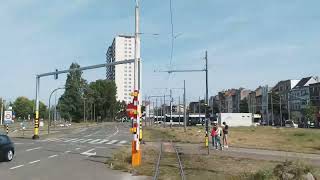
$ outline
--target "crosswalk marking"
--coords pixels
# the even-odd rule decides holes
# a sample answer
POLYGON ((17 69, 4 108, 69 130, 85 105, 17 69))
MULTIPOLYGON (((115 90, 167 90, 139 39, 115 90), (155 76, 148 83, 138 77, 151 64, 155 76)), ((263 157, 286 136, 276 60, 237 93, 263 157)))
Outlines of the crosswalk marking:
POLYGON ((75 140, 79 138, 72 138, 74 139, 69 139, 63 142, 70 142, 75 140))
POLYGON ((71 141, 69 142, 74 142, 72 143, 83 141, 85 139, 76 139, 78 140, 71 141))
POLYGON ((94 139, 87 139, 82 141, 79 143, 84 143, 92 140, 94 139))
POLYGON ((107 143, 105 144, 109 144, 108 145, 116 143, 118 140, 113 140, 107 143))
POLYGON ((122 145, 128 143, 128 141, 124 140, 117 140, 99 139, 91 139, 73 138, 50 138, 45 140, 47 142, 57 142, 74 143, 81 143, 98 144, 105 144, 110 145, 115 144, 122 145))
POLYGON ((128 142, 124 140, 119 142, 120 144, 124 144, 128 142))
POLYGON ((102 144, 107 142, 110 141, 105 139, 99 142, 96 143, 98 144, 102 144))
POLYGON ((90 144, 94 144, 102 139, 96 139, 94 140, 89 142, 90 144))

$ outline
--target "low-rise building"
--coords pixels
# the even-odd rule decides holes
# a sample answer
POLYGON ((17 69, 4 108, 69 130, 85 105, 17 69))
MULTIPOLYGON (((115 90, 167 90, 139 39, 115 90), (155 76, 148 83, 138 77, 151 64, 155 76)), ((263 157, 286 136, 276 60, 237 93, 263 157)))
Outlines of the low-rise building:
POLYGON ((291 116, 290 118, 301 124, 305 124, 308 122, 305 118, 304 109, 306 109, 310 101, 310 90, 309 85, 312 84, 320 82, 318 77, 307 77, 301 79, 294 88, 292 88, 291 92, 290 90, 289 97, 291 116))
POLYGON ((273 103, 279 105, 279 111, 274 111, 274 117, 277 117, 274 119, 274 123, 277 125, 284 125, 285 120, 289 119, 289 107, 288 100, 289 94, 292 88, 293 88, 297 85, 300 80, 282 80, 284 81, 279 81, 272 89, 271 91, 272 95, 273 103))

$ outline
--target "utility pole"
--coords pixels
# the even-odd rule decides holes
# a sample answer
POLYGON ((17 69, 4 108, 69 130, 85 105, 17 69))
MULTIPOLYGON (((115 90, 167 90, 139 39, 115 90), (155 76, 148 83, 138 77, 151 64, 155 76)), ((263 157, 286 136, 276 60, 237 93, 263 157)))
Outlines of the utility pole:
POLYGON ((207 114, 206 110, 207 112, 208 100, 208 55, 206 50, 205 54, 206 68, 205 67, 206 75, 206 93, 205 108, 205 117, 206 129, 205 140, 205 144, 207 148, 208 152, 208 156, 210 154, 209 149, 209 137, 208 133, 209 129, 208 125, 209 117, 208 118, 207 114))
POLYGON ((84 97, 84 108, 83 113, 84 119, 83 117, 85 123, 86 121, 86 99, 84 97))
POLYGON ((159 117, 158 108, 157 104, 158 106, 157 102, 158 104, 157 99, 156 97, 156 101, 155 105, 156 103, 155 107, 156 113, 157 121, 159 121, 159 117))
MULTIPOLYGON (((205 102, 207 106, 208 102, 208 59, 207 50, 205 53, 205 69, 200 69, 184 70, 176 70, 162 71, 159 72, 163 72, 172 73, 175 72, 206 72, 206 95, 205 102)), ((206 124, 206 131, 205 140, 205 144, 208 150, 208 154, 209 152, 209 148, 208 144, 209 140, 208 133, 208 121, 206 124)), ((209 118, 206 118, 206 122, 207 120, 209 118)))
POLYGON ((172 120, 173 122, 172 117, 172 100, 173 102, 172 97, 172 89, 170 89, 170 128, 172 128, 172 120))
POLYGON ((56 122, 57 118, 57 95, 55 92, 55 102, 54 115, 54 122, 56 122))
POLYGON ((184 107, 184 132, 186 132, 187 119, 186 115, 187 117, 187 115, 186 111, 187 113, 186 105, 186 93, 185 80, 184 81, 184 95, 183 99, 184 107))
POLYGON ((180 97, 179 95, 178 102, 178 107, 179 121, 179 127, 180 125, 180 97))
POLYGON ((152 102, 153 106, 152 104, 153 110, 153 118, 155 122, 156 111, 155 113, 155 102, 154 101, 152 102))
POLYGON ((95 108, 95 102, 93 105, 93 114, 94 122, 97 122, 95 108))
POLYGON ((149 105, 148 112, 148 116, 149 124, 151 127, 151 118, 150 114, 151 104, 150 98, 148 98, 149 105))
POLYGON ((273 96, 271 91, 271 97, 270 95, 271 100, 271 104, 272 118, 272 125, 274 125, 274 116, 273 103, 273 96))
POLYGON ((281 102, 282 98, 280 94, 279 93, 280 99, 280 122, 282 128, 282 100, 281 102))
POLYGON ((288 107, 287 105, 288 113, 288 119, 291 120, 291 116, 290 105, 290 93, 288 93, 288 98, 287 96, 288 102, 288 107))
POLYGON ((266 86, 266 90, 265 91, 267 95, 266 99, 267 103, 266 102, 267 106, 266 110, 268 126, 270 125, 269 118, 269 99, 268 90, 268 86, 266 86))
POLYGON ((212 106, 212 117, 214 117, 214 109, 213 111, 214 103, 214 99, 215 99, 213 95, 212 98, 213 96, 212 100, 212 104, 211 102, 212 106))
POLYGON ((166 109, 167 109, 166 106, 166 101, 165 97, 166 97, 164 94, 164 102, 163 107, 164 105, 164 111, 162 112, 164 112, 163 116, 164 120, 163 121, 164 127, 165 129, 166 119, 166 112, 167 114, 166 109))
POLYGON ((199 121, 201 124, 201 113, 200 115, 201 111, 201 104, 200 100, 201 101, 199 96, 198 107, 199 121))
POLYGON ((161 116, 160 121, 164 122, 163 121, 163 111, 162 104, 162 100, 163 99, 159 98, 160 108, 160 118, 161 116))
POLYGON ((140 22, 139 8, 140 10, 139 4, 139 0, 136 0, 135 7, 135 41, 134 56, 135 54, 134 61, 134 85, 135 97, 137 101, 133 100, 137 108, 137 115, 133 120, 133 128, 132 126, 133 131, 132 152, 132 166, 135 167, 140 166, 141 162, 141 156, 140 144, 140 140, 142 140, 142 127, 140 122, 141 112, 141 99, 142 95, 141 88, 141 71, 142 65, 141 67, 140 52, 140 25, 139 20, 140 22))

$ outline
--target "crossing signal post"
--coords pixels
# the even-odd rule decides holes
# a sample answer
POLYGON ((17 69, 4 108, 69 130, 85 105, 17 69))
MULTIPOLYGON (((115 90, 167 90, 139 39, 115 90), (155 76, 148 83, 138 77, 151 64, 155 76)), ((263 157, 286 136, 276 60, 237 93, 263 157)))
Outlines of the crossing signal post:
POLYGON ((140 165, 141 163, 141 156, 140 143, 140 139, 142 132, 141 127, 140 129, 140 124, 138 120, 139 119, 141 115, 141 111, 139 108, 139 93, 136 89, 131 95, 133 96, 133 102, 130 104, 128 104, 127 109, 128 115, 132 120, 132 127, 130 130, 133 136, 132 145, 132 166, 135 167, 140 165))

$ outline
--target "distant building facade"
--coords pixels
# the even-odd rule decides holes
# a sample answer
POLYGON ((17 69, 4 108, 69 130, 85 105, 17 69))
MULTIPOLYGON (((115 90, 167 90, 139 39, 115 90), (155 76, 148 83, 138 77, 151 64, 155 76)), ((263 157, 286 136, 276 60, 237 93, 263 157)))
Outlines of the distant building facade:
POLYGON ((289 94, 291 90, 292 89, 297 85, 300 80, 285 80, 283 81, 279 81, 272 89, 272 93, 273 103, 275 103, 279 105, 279 113, 280 114, 274 115, 278 117, 278 118, 274 120, 277 125, 284 125, 285 120, 289 119, 289 107, 288 100, 289 94), (281 108, 281 112, 280 110, 281 108))
POLYGON ((289 98, 291 115, 291 119, 295 120, 295 121, 300 123, 305 124, 307 120, 305 118, 304 111, 307 107, 310 102, 310 90, 309 86, 310 84, 314 84, 319 82, 319 78, 317 77, 305 77, 307 78, 302 78, 297 84, 290 92, 289 98))
MULTIPOLYGON (((117 87, 117 101, 124 101, 128 104, 133 100, 130 94, 134 89, 134 63, 130 63, 128 64, 124 64, 113 66, 108 66, 106 70, 106 79, 110 80, 114 80, 117 87)), ((119 35, 114 38, 112 45, 108 49, 106 55, 106 62, 108 63, 125 60, 134 59, 135 40, 133 36, 119 35)))

